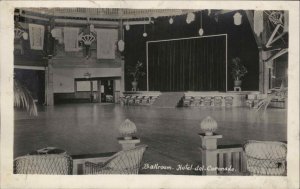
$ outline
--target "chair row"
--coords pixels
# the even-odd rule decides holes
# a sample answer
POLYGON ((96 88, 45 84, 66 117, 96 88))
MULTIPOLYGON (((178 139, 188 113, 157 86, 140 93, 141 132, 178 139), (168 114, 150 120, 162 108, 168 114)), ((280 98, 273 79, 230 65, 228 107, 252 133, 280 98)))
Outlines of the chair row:
POLYGON ((269 95, 269 99, 271 97, 273 98, 270 100, 270 107, 277 108, 286 108, 286 100, 287 96, 284 96, 288 93, 274 93, 274 95, 266 94, 251 95, 247 95, 247 98, 246 103, 249 108, 257 108, 257 104, 264 100, 268 98, 269 95))
POLYGON ((73 157, 65 153, 57 154, 40 154, 30 155, 30 154, 18 157, 14 161, 14 174, 38 174, 61 175, 65 175, 78 174, 77 169, 75 170, 74 166, 77 166, 79 162, 82 164, 83 172, 82 174, 138 174, 143 155, 148 145, 140 145, 129 149, 124 149, 110 156, 106 157, 73 157))
POLYGON ((226 97, 220 96, 203 96, 205 97, 199 96, 185 96, 183 99, 183 105, 184 107, 197 106, 223 106, 230 107, 233 105, 233 101, 234 97, 230 96, 224 96, 226 97))
POLYGON ((158 97, 159 96, 150 96, 146 95, 148 96, 140 95, 127 95, 123 97, 120 97, 120 101, 122 105, 149 105, 153 104, 158 97))
MULTIPOLYGON (((73 167, 72 164, 77 165, 81 162, 83 170, 83 174, 138 174, 139 172, 144 152, 146 151, 147 145, 139 145, 132 148, 122 150, 110 156, 103 158, 100 162, 100 158, 94 157, 78 157, 70 156, 65 153, 59 154, 27 155, 19 157, 14 160, 14 174, 37 174, 68 175, 72 174, 73 167)), ((262 141, 248 140, 241 152, 245 155, 241 155, 241 158, 246 157, 245 161, 239 158, 237 158, 231 159, 233 154, 238 151, 233 151, 233 147, 216 149, 214 153, 210 153, 209 156, 217 161, 222 162, 222 165, 219 165, 221 169, 225 159, 218 160, 218 156, 220 159, 220 153, 231 154, 226 156, 226 160, 231 166, 231 160, 234 165, 237 163, 241 165, 246 161, 246 171, 252 175, 286 175, 286 164, 287 146, 284 142, 270 141, 262 141), (236 162, 234 161, 240 159, 236 162)), ((208 166, 214 161, 210 161, 210 164, 203 166, 208 166)))

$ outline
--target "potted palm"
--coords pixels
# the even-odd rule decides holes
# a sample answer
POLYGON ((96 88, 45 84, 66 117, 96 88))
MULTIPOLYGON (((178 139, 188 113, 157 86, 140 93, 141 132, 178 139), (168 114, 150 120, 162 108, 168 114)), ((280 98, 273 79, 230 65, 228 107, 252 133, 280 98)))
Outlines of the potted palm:
POLYGON ((132 86, 132 90, 135 91, 137 90, 137 87, 139 78, 143 77, 145 74, 145 72, 143 70, 143 63, 139 61, 137 61, 136 65, 132 67, 129 67, 128 72, 129 75, 133 77, 132 86))
POLYGON ((14 79, 14 105, 17 107, 25 107, 26 109, 30 114, 31 115, 37 116, 37 108, 33 98, 32 97, 28 89, 15 78, 14 79))
POLYGON ((232 59, 232 75, 234 79, 234 87, 240 87, 242 83, 241 78, 247 73, 247 69, 241 62, 240 58, 237 57, 232 59))

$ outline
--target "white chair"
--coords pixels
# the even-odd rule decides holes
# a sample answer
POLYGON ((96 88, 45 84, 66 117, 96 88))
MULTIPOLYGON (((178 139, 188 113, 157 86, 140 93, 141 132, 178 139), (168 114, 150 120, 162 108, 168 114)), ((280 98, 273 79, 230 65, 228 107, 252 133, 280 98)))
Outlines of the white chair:
POLYGON ((65 175, 72 174, 72 159, 69 155, 63 154, 47 154, 45 155, 27 155, 19 157, 14 160, 14 173, 17 174, 41 174, 60 175, 65 175))
POLYGON ((126 150, 123 150, 117 153, 110 157, 107 161, 99 163, 85 162, 84 167, 84 173, 87 174, 138 174, 142 158, 147 146, 145 145, 139 145, 134 148, 126 150))
POLYGON ((273 141, 259 141, 251 140, 246 143, 244 147, 246 158, 247 166, 247 170, 250 174, 255 175, 274 175, 272 176, 281 175, 285 175, 286 173, 286 162, 287 150, 287 146, 285 143, 273 141))

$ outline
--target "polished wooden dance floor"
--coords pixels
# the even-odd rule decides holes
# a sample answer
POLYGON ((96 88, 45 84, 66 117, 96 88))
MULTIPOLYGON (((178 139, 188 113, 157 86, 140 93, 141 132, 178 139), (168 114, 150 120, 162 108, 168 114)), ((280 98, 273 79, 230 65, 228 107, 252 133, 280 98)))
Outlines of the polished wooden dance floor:
MULTIPOLYGON (((257 140, 268 140, 287 141, 287 111, 283 109, 268 109, 265 114, 257 113, 253 110, 246 108, 219 108, 215 107, 187 108, 160 108, 140 106, 135 106, 123 107, 119 105, 111 104, 66 104, 40 108, 39 117, 29 117, 26 112, 15 110, 15 117, 14 140, 14 157, 26 154, 30 151, 49 146, 53 146, 65 149, 70 155, 81 154, 86 154, 118 151, 122 147, 118 144, 117 137, 119 136, 118 127, 127 117, 137 124, 138 135, 141 139, 141 143, 148 145, 148 149, 144 155, 143 164, 171 166, 176 168, 179 165, 200 165, 201 159, 201 154, 199 150, 200 143, 200 139, 198 135, 200 128, 199 124, 201 120, 207 116, 213 117, 218 123, 219 129, 216 131, 224 136, 219 140, 219 144, 241 144, 250 139, 257 140)), ((201 172, 151 169, 141 170, 141 173, 152 174, 189 174, 194 175, 201 174, 201 172)))

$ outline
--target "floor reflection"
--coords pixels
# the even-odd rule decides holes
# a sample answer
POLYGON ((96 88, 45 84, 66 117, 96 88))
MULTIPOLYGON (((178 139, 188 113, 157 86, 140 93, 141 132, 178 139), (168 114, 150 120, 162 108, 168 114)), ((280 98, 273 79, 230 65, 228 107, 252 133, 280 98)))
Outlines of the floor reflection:
MULTIPOLYGON (((245 142, 249 139, 258 140, 270 140, 287 141, 287 112, 283 109, 270 109, 263 115, 247 108, 215 108, 211 107, 207 108, 203 107, 199 108, 158 108, 147 106, 135 106, 123 107, 119 105, 109 104, 70 104, 66 105, 59 105, 52 107, 42 107, 37 118, 29 117, 24 111, 15 110, 14 151, 14 157, 26 154, 33 150, 49 146, 54 146, 64 149, 70 154, 78 154, 97 153, 117 151, 121 148, 116 139, 119 135, 118 131, 118 127, 127 117, 137 125, 138 135, 141 139, 141 142, 149 146, 144 157, 144 162, 150 164, 168 165, 174 167, 179 164, 183 165, 187 164, 200 165, 201 159, 201 155, 198 149, 200 145, 200 139, 197 134, 201 131, 199 124, 204 117, 211 116, 218 122, 218 128, 217 132, 223 135, 223 138, 218 141, 222 144, 241 144, 245 142)), ((157 170, 152 170, 146 169, 143 173, 154 174, 200 174, 199 172, 183 171, 157 170)))

